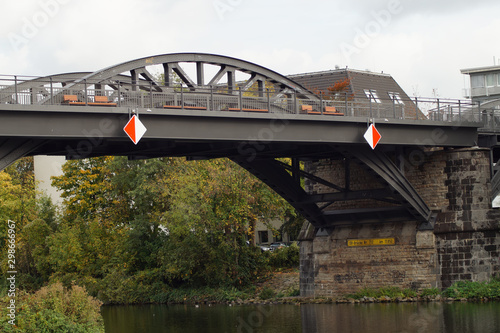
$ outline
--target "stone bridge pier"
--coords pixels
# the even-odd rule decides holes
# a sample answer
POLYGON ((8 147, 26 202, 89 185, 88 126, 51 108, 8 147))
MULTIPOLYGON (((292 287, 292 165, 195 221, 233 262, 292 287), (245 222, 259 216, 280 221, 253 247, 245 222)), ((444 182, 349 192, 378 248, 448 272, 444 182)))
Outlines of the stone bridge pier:
MULTIPOLYGON (((398 163, 405 176, 436 215, 434 226, 423 228, 418 220, 394 221, 378 221, 374 223, 357 223, 354 217, 352 222, 330 228, 316 228, 306 222, 300 234, 300 290, 302 296, 336 296, 357 291, 362 288, 375 288, 389 286, 419 290, 434 287, 444 289, 459 280, 485 281, 500 272, 500 212, 491 206, 491 173, 490 150, 483 148, 449 149, 434 149, 427 150, 409 150, 400 155, 398 163)), ((361 166, 355 165, 350 168, 349 177, 345 177, 345 161, 337 159, 307 162, 306 171, 341 186, 349 178, 351 190, 380 188, 379 181, 361 166)), ((383 206, 389 203, 368 199, 333 203, 325 209, 334 210, 383 206)), ((328 190, 323 185, 306 179, 306 191, 310 194, 321 194, 328 190)))

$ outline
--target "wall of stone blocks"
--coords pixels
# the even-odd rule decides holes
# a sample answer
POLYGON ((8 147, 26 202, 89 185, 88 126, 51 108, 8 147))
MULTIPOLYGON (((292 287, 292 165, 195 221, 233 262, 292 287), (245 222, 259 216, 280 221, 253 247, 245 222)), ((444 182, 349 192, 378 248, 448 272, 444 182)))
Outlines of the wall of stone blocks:
MULTIPOLYGON (((417 221, 373 225, 338 227, 329 235, 318 237, 310 230, 301 242, 301 294, 305 296, 331 296, 354 292, 365 287, 375 288, 386 286, 420 289, 434 287, 445 288, 459 280, 484 281, 500 271, 499 253, 500 249, 500 214, 491 208, 489 149, 464 149, 454 150, 436 149, 424 150, 417 148, 405 151, 403 161, 394 161, 404 169, 404 174, 432 210, 439 214, 434 231, 418 231, 417 221), (392 246, 366 247, 347 247, 347 239, 396 237, 396 244, 392 246)), ((312 173, 340 186, 344 186, 345 160, 325 160, 307 164, 307 171, 312 173)), ((380 182, 362 167, 351 161, 351 189, 380 188, 380 182)), ((357 200, 330 205, 328 209, 380 207, 380 202, 372 200, 357 200)), ((306 181, 306 191, 316 194, 332 192, 322 184, 306 181)))
POLYGON ((314 268, 314 277, 309 276, 309 283, 313 277, 314 286, 303 286, 310 296, 314 290, 314 296, 333 296, 351 293, 363 288, 376 288, 384 286, 394 286, 418 289, 436 287, 438 269, 435 245, 433 237, 429 240, 422 236, 417 245, 417 233, 415 223, 410 222, 403 224, 393 224, 381 226, 369 226, 336 228, 330 236, 316 237, 313 242, 309 242, 314 259, 310 261, 314 268), (396 245, 369 247, 347 247, 347 239, 379 238, 380 237, 395 237, 396 245))
POLYGON ((447 194, 448 206, 444 207, 438 217, 434 231, 436 236, 438 253, 440 265, 440 280, 442 288, 447 288, 454 282, 461 280, 486 281, 496 274, 500 273, 500 211, 492 208, 491 203, 489 149, 464 149, 449 151, 445 171, 447 176, 446 185, 448 189, 447 194))

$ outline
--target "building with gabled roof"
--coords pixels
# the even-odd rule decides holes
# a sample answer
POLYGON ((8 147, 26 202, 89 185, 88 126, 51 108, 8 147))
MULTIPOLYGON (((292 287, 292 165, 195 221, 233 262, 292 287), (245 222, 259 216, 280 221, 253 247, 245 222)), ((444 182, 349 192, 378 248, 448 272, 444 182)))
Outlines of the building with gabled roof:
MULTIPOLYGON (((314 92, 320 92, 325 95, 325 99, 333 99, 340 100, 347 99, 351 101, 367 104, 367 108, 371 104, 372 111, 377 113, 380 116, 397 114, 401 114, 401 118, 416 116, 415 111, 417 109, 413 101, 393 78, 388 74, 344 68, 326 71, 289 75, 288 77, 308 89, 314 92), (348 84, 344 91, 328 95, 328 88, 347 80, 348 84)), ((419 111, 419 117, 423 117, 423 114, 419 111)))

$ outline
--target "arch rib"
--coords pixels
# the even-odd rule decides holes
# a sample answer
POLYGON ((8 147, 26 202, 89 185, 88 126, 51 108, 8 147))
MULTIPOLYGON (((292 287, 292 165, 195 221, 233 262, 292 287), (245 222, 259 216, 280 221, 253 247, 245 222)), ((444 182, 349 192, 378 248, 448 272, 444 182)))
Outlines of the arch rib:
MULTIPOLYGON (((206 86, 217 84, 226 73, 228 76, 228 86, 237 82, 229 82, 235 79, 235 72, 239 71, 250 74, 251 79, 255 76, 268 81, 279 87, 281 91, 296 91, 301 98, 312 99, 318 99, 318 97, 308 90, 292 80, 276 72, 256 64, 235 58, 213 54, 195 53, 174 53, 142 58, 126 62, 106 68, 84 76, 66 88, 75 88, 76 85, 82 85, 84 81, 93 82, 101 82, 122 73, 136 71, 136 73, 143 72, 147 66, 158 65, 163 65, 167 87, 171 83, 168 76, 173 71, 181 77, 182 81, 192 89, 203 85, 204 81, 204 64, 220 66, 220 70, 209 82, 206 86), (189 77, 182 69, 178 63, 195 63, 197 67, 196 82, 189 77)), ((248 80, 244 85, 247 89, 251 86, 248 80)))

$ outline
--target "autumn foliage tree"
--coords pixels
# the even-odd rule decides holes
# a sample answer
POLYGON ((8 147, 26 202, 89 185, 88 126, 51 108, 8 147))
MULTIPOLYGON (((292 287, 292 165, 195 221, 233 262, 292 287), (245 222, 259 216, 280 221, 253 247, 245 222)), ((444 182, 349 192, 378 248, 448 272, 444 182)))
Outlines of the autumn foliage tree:
POLYGON ((328 100, 344 100, 345 98, 352 99, 354 95, 353 94, 349 94, 351 81, 347 76, 346 78, 338 81, 327 87, 327 89, 323 90, 316 87, 309 88, 313 93, 317 95, 321 95, 323 99, 328 100))
POLYGON ((249 240, 253 239, 257 220, 270 221, 275 218, 283 218, 291 208, 285 201, 264 184, 239 166, 227 159, 188 162, 179 158, 167 158, 133 161, 120 157, 102 157, 93 159, 67 162, 63 168, 64 174, 54 178, 53 184, 63 191, 65 206, 64 226, 59 226, 60 233, 49 237, 50 251, 49 260, 55 269, 53 274, 67 283, 73 280, 82 281, 92 293, 107 293, 102 297, 111 301, 123 294, 123 289, 139 285, 157 286, 161 289, 167 287, 192 286, 245 285, 253 281, 264 269, 264 261, 258 250, 249 240), (118 286, 122 289, 113 291, 118 286))

